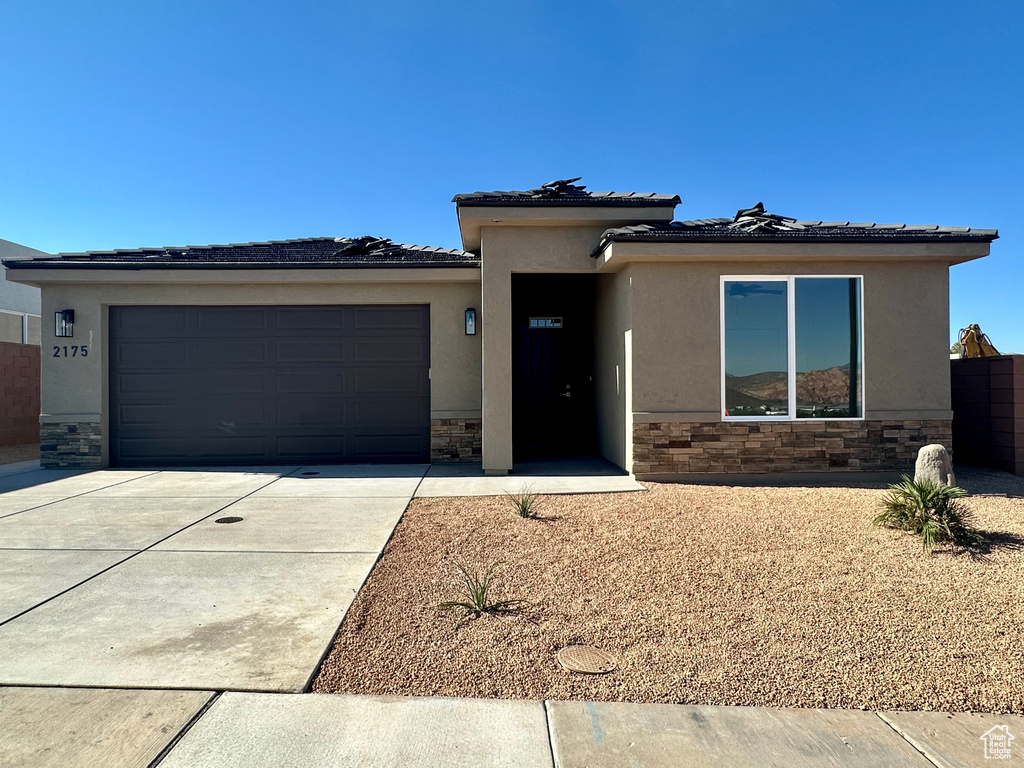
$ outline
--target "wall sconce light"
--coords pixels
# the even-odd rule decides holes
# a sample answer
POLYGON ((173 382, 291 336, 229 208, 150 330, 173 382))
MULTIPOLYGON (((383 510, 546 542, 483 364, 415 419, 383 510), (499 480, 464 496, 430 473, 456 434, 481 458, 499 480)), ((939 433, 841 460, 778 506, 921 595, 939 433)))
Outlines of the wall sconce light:
POLYGON ((476 335, 476 326, 477 314, 475 308, 467 308, 465 312, 465 335, 476 335))
POLYGON ((55 337, 73 337, 74 310, 70 309, 59 310, 55 314, 55 337))

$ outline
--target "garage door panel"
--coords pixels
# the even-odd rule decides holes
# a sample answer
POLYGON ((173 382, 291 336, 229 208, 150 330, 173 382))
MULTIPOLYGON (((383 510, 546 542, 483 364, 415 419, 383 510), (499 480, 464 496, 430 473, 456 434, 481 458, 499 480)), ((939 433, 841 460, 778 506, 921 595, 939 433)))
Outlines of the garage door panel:
POLYGON ((269 374, 262 370, 222 370, 206 368, 193 371, 190 375, 184 377, 185 385, 178 392, 179 396, 191 399, 204 399, 212 397, 231 396, 261 395, 269 392, 268 380, 269 374))
POLYGON ((267 452, 267 440, 265 435, 239 435, 207 436, 197 443, 199 449, 196 453, 196 458, 203 460, 212 460, 230 463, 237 461, 263 458, 267 452))
POLYGON ((355 330, 403 329, 408 330, 422 330, 426 325, 423 315, 419 307, 408 307, 398 308, 385 306, 383 307, 356 307, 353 311, 353 326, 355 330))
POLYGON ((425 361, 429 352, 427 340, 415 339, 374 339, 356 340, 354 344, 354 362, 359 363, 373 363, 420 364, 425 361))
POLYGON ((155 463, 172 462, 189 458, 189 452, 190 439, 186 437, 169 437, 161 436, 152 438, 142 437, 135 438, 125 437, 116 438, 113 442, 112 448, 116 449, 114 453, 126 462, 155 463))
POLYGON ((154 342, 150 340, 126 341, 118 343, 114 353, 118 362, 133 365, 163 368, 168 364, 185 365, 188 361, 189 345, 184 341, 154 342))
POLYGON ((119 404, 116 417, 120 424, 127 426, 144 426, 161 425, 175 422, 187 417, 186 409, 179 404, 171 404, 119 404))
POLYGON ((197 328, 203 335, 218 334, 228 331, 236 333, 240 331, 267 331, 267 312, 264 308, 212 307, 200 307, 195 309, 197 316, 197 328))
POLYGON ((354 393, 358 395, 382 396, 406 393, 411 394, 417 394, 423 392, 427 375, 425 371, 415 368, 362 368, 355 371, 354 382, 354 393))
POLYGON ((112 377, 111 386, 121 394, 122 398, 129 397, 143 397, 164 396, 170 394, 182 392, 187 382, 187 378, 184 373, 166 372, 147 372, 131 373, 123 371, 117 373, 112 377))
POLYGON ((276 346, 276 360, 280 362, 307 363, 341 363, 347 360, 346 350, 348 343, 341 340, 324 339, 320 340, 298 341, 277 341, 276 346))
POLYGON ((398 402, 388 398, 382 398, 374 400, 365 399, 357 401, 353 406, 353 422, 362 429, 375 426, 391 426, 395 424, 414 423, 425 420, 429 420, 429 403, 428 399, 414 400, 403 399, 398 402))
POLYGON ((163 337, 188 330, 191 316, 187 308, 181 307, 138 307, 130 316, 122 314, 116 316, 112 313, 111 326, 119 338, 126 339, 132 338, 151 339, 155 337, 163 337))
POLYGON ((352 390, 351 383, 347 380, 352 377, 343 371, 324 371, 314 369, 310 370, 298 370, 288 373, 280 373, 275 376, 274 383, 276 393, 283 395, 325 395, 340 396, 352 390))
POLYGON ((429 454, 429 310, 428 306, 321 307, 112 307, 110 311, 111 385, 111 456, 113 465, 138 466, 295 462, 425 461, 429 454))
POLYGON ((195 362, 200 365, 234 366, 257 365, 266 364, 269 360, 269 346, 267 342, 247 340, 234 340, 224 341, 204 341, 197 344, 196 349, 195 362))
POLYGON ((197 429, 205 429, 232 432, 245 429, 263 429, 272 425, 267 412, 267 403, 263 400, 233 400, 205 401, 191 405, 192 413, 188 420, 197 429))
POLYGON ((292 401, 279 401, 276 405, 276 423, 279 428, 314 427, 318 428, 329 427, 342 427, 347 423, 346 414, 346 404, 343 400, 331 399, 304 399, 292 401))
POLYGON ((346 312, 341 308, 293 308, 291 309, 278 309, 275 313, 276 320, 275 327, 281 330, 323 331, 336 332, 346 327, 345 318, 346 312))

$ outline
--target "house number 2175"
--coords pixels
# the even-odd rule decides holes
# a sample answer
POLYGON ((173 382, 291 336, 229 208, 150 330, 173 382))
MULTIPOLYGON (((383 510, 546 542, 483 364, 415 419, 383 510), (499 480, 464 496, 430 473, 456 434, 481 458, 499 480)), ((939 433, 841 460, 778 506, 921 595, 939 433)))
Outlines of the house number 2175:
POLYGON ((74 345, 70 346, 53 346, 53 357, 65 357, 88 356, 88 345, 74 345))

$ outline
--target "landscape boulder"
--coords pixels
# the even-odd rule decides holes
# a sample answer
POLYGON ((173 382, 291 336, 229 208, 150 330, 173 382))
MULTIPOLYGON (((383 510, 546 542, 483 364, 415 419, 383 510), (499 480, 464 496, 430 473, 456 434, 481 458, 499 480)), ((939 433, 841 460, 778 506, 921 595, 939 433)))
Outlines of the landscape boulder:
POLYGON ((956 485, 951 459, 945 447, 940 444, 930 444, 921 448, 916 461, 914 479, 916 483, 926 480, 936 484, 951 486, 956 485))

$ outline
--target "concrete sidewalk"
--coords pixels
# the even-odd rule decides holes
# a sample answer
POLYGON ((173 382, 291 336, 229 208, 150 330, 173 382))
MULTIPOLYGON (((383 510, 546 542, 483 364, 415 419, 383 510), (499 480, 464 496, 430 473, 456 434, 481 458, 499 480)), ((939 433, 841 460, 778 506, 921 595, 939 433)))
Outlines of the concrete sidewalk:
POLYGON ((1014 716, 729 707, 551 701, 381 697, 304 694, 271 694, 133 690, 0 688, 0 719, 5 725, 0 741, 0 764, 40 768, 65 765, 114 767, 158 765, 162 768, 331 768, 349 766, 365 768, 536 768, 697 768, 725 766, 732 768, 962 768, 991 765, 1024 766, 1024 749, 1011 744, 1009 758, 994 762, 985 756, 987 732, 1024 734, 1024 717, 1014 716))
POLYGON ((520 492, 524 489, 537 494, 583 494, 645 491, 643 486, 616 466, 601 458, 587 457, 585 458, 517 463, 510 474, 501 476, 486 476, 479 465, 432 465, 415 493, 416 498, 432 497, 489 496, 520 492))

